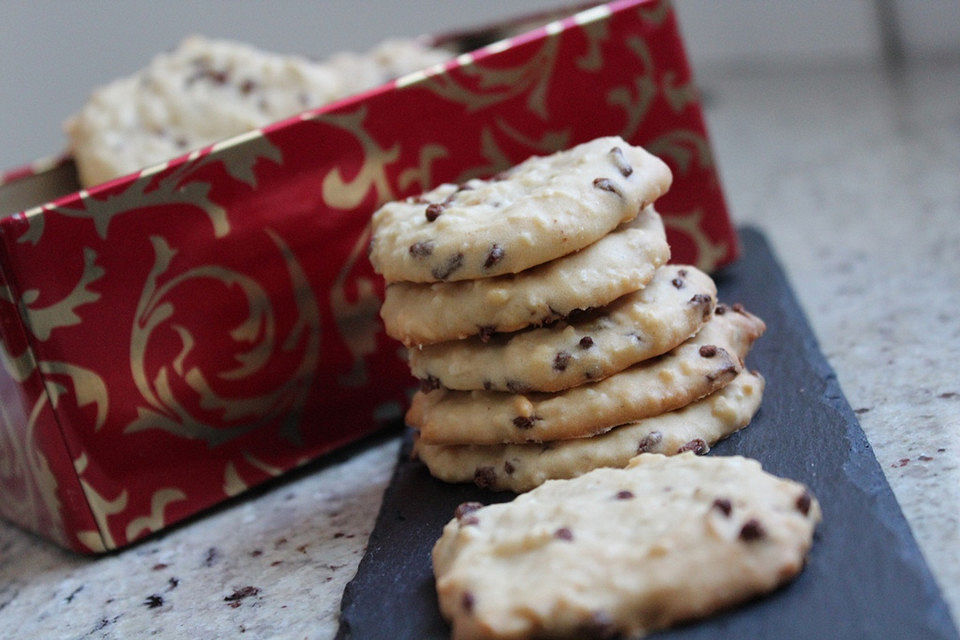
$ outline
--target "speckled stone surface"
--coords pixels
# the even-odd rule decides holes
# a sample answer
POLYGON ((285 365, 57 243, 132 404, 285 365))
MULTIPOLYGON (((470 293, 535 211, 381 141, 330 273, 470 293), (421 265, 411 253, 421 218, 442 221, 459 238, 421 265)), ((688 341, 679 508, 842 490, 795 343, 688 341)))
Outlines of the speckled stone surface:
MULTIPOLYGON (((867 69, 747 74, 701 70, 701 85, 708 100, 708 118, 734 221, 760 226, 778 253, 851 405, 855 410, 954 615, 960 619, 960 384, 956 363, 960 361, 960 64, 908 68, 899 74, 867 69)), ((335 456, 269 488, 120 553, 95 560, 73 556, 0 521, 0 636, 56 638, 203 637, 332 638, 341 592, 360 560, 398 449, 395 439, 379 439, 335 456)))

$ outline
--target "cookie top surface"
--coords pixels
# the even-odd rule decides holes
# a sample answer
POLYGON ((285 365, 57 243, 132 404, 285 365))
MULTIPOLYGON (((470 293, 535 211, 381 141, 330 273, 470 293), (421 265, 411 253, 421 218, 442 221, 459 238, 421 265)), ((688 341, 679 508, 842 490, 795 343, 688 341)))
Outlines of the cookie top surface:
POLYGON ((761 403, 765 380, 757 374, 744 371, 719 391, 680 409, 616 427, 605 433, 587 438, 575 438, 542 444, 452 445, 432 445, 416 440, 416 454, 436 478, 453 483, 473 482, 487 488, 520 492, 527 491, 551 479, 573 478, 600 467, 623 467, 637 454, 646 452, 672 455, 688 450, 698 454, 706 453, 713 444, 749 424, 761 403))
POLYGON ((428 388, 438 385, 448 389, 508 391, 522 389, 541 391, 557 391, 604 378, 640 361, 659 355, 675 347, 697 332, 711 316, 716 297, 716 288, 711 278, 694 267, 669 265, 659 268, 650 283, 641 290, 619 298, 609 305, 546 326, 508 334, 495 334, 485 342, 478 337, 426 346, 409 352, 411 372, 428 388))
POLYGON ((462 505, 433 548, 433 563, 441 612, 452 625, 452 638, 529 638, 637 637, 679 621, 698 618, 774 589, 800 572, 821 515, 819 504, 803 485, 765 473, 758 462, 740 457, 700 457, 687 453, 671 457, 648 453, 635 457, 625 469, 599 469, 572 480, 553 480, 507 503, 482 507, 475 504, 462 505))
POLYGON ((399 282, 387 286, 381 313, 387 334, 410 346, 454 340, 478 334, 487 335, 497 332, 509 332, 555 320, 577 310, 603 306, 624 295, 641 289, 652 279, 657 268, 669 259, 669 249, 662 221, 651 205, 635 219, 583 249, 518 274, 464 281, 424 284, 399 282))
POLYGON ((430 282, 468 280, 516 273, 584 248, 635 216, 669 188, 672 176, 665 163, 641 148, 632 146, 618 137, 601 138, 546 157, 532 157, 492 180, 471 180, 462 185, 444 184, 422 195, 384 205, 373 216, 370 258, 375 270, 389 282, 430 282))
POLYGON ((158 55, 144 70, 95 90, 83 109, 65 125, 83 185, 88 187, 181 155, 190 151, 373 87, 403 73, 414 71, 447 59, 450 53, 427 48, 412 40, 387 41, 366 54, 339 54, 319 63, 303 57, 264 52, 240 43, 193 36, 184 40, 174 51, 158 55))
POLYGON ((742 370, 742 359, 765 328, 762 321, 742 309, 714 316, 697 335, 661 357, 640 363, 602 380, 554 393, 517 393, 438 390, 415 393, 406 418, 408 424, 419 431, 422 441, 435 444, 485 444, 543 442, 596 435, 619 425, 680 408, 723 387, 742 370))

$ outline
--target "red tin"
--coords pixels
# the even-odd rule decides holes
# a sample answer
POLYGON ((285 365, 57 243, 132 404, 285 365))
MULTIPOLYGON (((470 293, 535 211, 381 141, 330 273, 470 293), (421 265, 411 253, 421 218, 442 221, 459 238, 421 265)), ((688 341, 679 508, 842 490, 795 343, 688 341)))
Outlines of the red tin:
POLYGON ((0 200, 5 212, 45 204, 0 218, 0 515, 73 550, 90 553, 119 548, 376 429, 401 414, 412 381, 395 343, 383 334, 377 315, 383 287, 366 260, 369 216, 382 202, 414 194, 440 183, 491 175, 534 154, 544 154, 604 135, 618 134, 664 158, 675 172, 672 190, 659 201, 676 260, 711 269, 735 258, 736 247, 673 10, 660 1, 625 0, 585 10, 372 90, 91 189, 77 191, 70 161, 48 163, 0 176, 0 200))

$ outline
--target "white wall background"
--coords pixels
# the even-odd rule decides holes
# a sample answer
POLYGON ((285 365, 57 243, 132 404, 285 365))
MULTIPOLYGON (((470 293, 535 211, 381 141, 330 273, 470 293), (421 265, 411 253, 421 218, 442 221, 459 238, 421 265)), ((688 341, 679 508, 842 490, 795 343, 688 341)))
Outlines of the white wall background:
MULTIPOLYGON (((196 33, 242 40, 271 50, 319 55, 343 49, 361 50, 388 36, 439 32, 485 23, 512 15, 571 3, 567 0, 297 0, 257 2, 246 0, 129 0, 125 2, 69 2, 62 0, 0 0, 0 171, 59 152, 63 144, 59 123, 81 105, 90 88, 143 66, 155 52, 173 47, 185 34, 196 33)), ((909 58, 924 64, 939 57, 960 55, 960 1, 950 0, 675 0, 694 66, 702 75, 735 67, 742 70, 766 72, 799 65, 875 64, 898 42, 909 58)))

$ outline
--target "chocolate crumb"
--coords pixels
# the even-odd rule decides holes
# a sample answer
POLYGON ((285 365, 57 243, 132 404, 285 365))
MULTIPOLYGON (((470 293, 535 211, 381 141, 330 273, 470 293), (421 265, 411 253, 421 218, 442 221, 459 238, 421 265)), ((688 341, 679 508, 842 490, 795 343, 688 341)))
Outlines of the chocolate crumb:
POLYGON ((168 580, 168 586, 169 584, 167 591, 170 591, 176 588, 179 584, 179 579, 175 577, 170 577, 168 580))
POLYGON ((680 278, 675 278, 671 280, 671 283, 675 288, 679 289, 683 288, 684 284, 684 280, 680 278))
POLYGON ((484 506, 481 502, 471 501, 462 503, 456 507, 454 514, 455 518, 459 519, 478 510, 484 506))
POLYGON ((420 383, 419 388, 424 393, 428 393, 432 391, 440 388, 440 382, 438 378, 429 374, 426 378, 420 379, 420 383))
POLYGON ((558 539, 568 541, 573 541, 573 533, 569 528, 565 527, 561 527, 554 532, 553 536, 558 539))
POLYGON ((618 500, 623 500, 630 499, 634 498, 634 494, 628 490, 622 490, 616 493, 614 497, 618 500))
POLYGON ((690 441, 681 446, 677 451, 678 454, 688 451, 692 451, 697 455, 704 455, 709 451, 709 447, 703 439, 698 438, 690 441))
POLYGON ((493 386, 492 381, 485 379, 482 384, 484 390, 491 390, 493 386))
POLYGON ((475 603, 475 598, 473 594, 469 591, 465 591, 461 598, 461 605, 464 610, 469 613, 473 611, 475 603))
POLYGON ((488 342, 492 335, 495 333, 496 327, 487 325, 488 326, 479 326, 478 331, 479 339, 484 343, 488 342))
POLYGON ((504 256, 504 251, 498 244, 493 244, 488 254, 484 263, 484 268, 488 269, 501 261, 504 256))
POLYGON ((728 308, 726 304, 721 303, 716 306, 715 313, 714 311, 715 315, 721 316, 725 314, 728 308))
POLYGON ((151 609, 161 607, 164 603, 163 597, 158 594, 151 594, 144 600, 143 604, 151 609))
POLYGON ((239 88, 242 95, 248 95, 254 91, 257 85, 256 82, 250 79, 246 79, 241 83, 239 88))
POLYGON ((609 153, 612 162, 620 171, 624 177, 628 177, 633 173, 633 169, 624 156, 621 148, 617 147, 613 147, 609 153))
POLYGON ((594 344, 593 340, 590 336, 586 336, 580 339, 579 344, 580 349, 587 349, 591 348, 594 344))
POLYGON ((476 485, 482 488, 488 488, 493 486, 496 480, 496 475, 495 471, 492 467, 486 466, 488 467, 480 467, 475 470, 474 481, 476 485))
POLYGON ((932 457, 925 455, 920 455, 919 457, 918 455, 918 460, 923 462, 932 461, 933 459, 932 457))
POLYGON ((804 490, 802 494, 797 497, 795 504, 798 511, 804 516, 808 515, 812 502, 811 496, 808 491, 804 490))
POLYGON ((157 571, 162 570, 168 567, 168 565, 164 563, 157 563, 159 564, 155 564, 152 568, 153 571, 157 571))
POLYGON ((595 179, 593 182, 594 187, 598 188, 598 189, 612 193, 622 198, 622 194, 615 184, 609 179, 600 177, 595 179))
POLYGON ((431 203, 426 207, 425 214, 426 219, 428 222, 432 222, 436 220, 441 214, 446 207, 444 203, 431 203))
POLYGON ((565 351, 559 351, 556 355, 553 364, 553 369, 557 371, 564 371, 567 367, 571 358, 571 354, 565 351))
POLYGON ((515 470, 515 466, 509 461, 505 461, 504 466, 504 470, 507 475, 511 475, 513 474, 515 470))
POLYGON ((464 255, 458 252, 448 258, 442 266, 437 266, 431 271, 431 275, 438 280, 442 281, 447 279, 450 275, 461 267, 463 262, 464 255))
POLYGON ((434 246, 433 242, 428 240, 429 241, 420 241, 409 246, 409 254, 416 258, 421 258, 426 257, 432 254, 434 246))
POLYGON ((682 278, 683 278, 687 277, 688 273, 689 272, 685 269, 679 269, 677 273, 682 278))
POLYGON ((729 517, 732 511, 732 504, 730 500, 725 498, 716 498, 712 504, 712 508, 718 509, 725 516, 729 517))
POLYGON ((764 537, 766 533, 760 522, 756 518, 752 518, 745 522, 740 531, 739 536, 741 540, 749 542, 758 540, 764 537))
POLYGON ((248 597, 255 596, 260 593, 260 589, 257 587, 248 585, 235 590, 232 594, 224 597, 224 601, 230 603, 234 607, 239 606, 240 601, 248 597))
POLYGON ((516 428, 525 430, 533 427, 535 422, 541 419, 540 416, 518 416, 513 419, 513 423, 516 428))
POLYGON ((705 358, 710 358, 714 357, 717 353, 717 347, 714 345, 702 345, 699 349, 699 355, 705 358))
POLYGON ((215 547, 210 547, 207 551, 206 557, 203 562, 204 566, 211 567, 216 561, 218 557, 219 553, 218 549, 215 547))
POLYGON ((658 431, 653 431, 645 436, 638 444, 637 451, 638 454, 648 452, 662 441, 662 433, 658 431))
POLYGON ((938 448, 937 451, 938 453, 942 453, 946 452, 946 448, 938 448))

